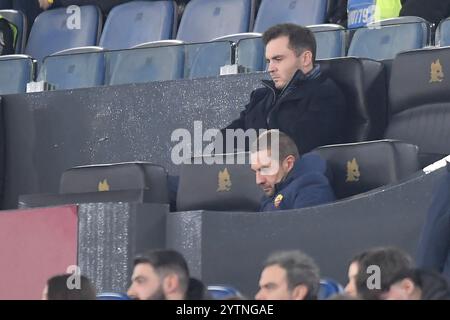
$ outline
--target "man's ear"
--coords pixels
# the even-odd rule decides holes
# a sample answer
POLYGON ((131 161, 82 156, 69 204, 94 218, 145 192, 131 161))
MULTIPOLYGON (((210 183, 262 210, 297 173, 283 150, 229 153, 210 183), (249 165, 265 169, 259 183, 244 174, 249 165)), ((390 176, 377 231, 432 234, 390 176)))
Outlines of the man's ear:
POLYGON ((302 63, 302 67, 306 68, 313 64, 312 59, 312 52, 308 50, 307 50, 303 53, 303 57, 301 63, 302 63))
POLYGON ((179 285, 179 281, 178 276, 174 273, 169 273, 163 280, 163 289, 166 294, 169 293, 176 291, 179 285))
POLYGON ((284 168, 287 171, 285 172, 290 172, 292 169, 294 165, 296 160, 294 156, 292 155, 290 155, 286 157, 283 162, 284 168))
POLYGON ((300 284, 301 285, 297 285, 292 291, 292 299, 295 300, 304 300, 308 293, 308 289, 306 285, 300 284))
POLYGON ((415 289, 415 286, 412 280, 408 278, 404 278, 406 279, 401 280, 400 285, 403 290, 407 293, 408 297, 412 296, 413 293, 415 289))

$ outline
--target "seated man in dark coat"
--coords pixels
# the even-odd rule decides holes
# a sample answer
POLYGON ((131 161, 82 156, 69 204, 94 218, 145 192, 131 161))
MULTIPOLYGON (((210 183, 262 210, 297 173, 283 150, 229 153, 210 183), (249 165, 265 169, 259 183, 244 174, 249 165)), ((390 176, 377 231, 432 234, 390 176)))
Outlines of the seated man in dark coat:
POLYGON ((260 211, 266 211, 283 210, 313 206, 328 203, 335 200, 334 192, 325 174, 327 166, 325 160, 315 153, 308 153, 300 157, 296 146, 292 139, 285 134, 277 130, 271 130, 262 134, 252 146, 251 157, 251 166, 256 175, 256 182, 263 190, 265 194, 261 206, 260 211))
POLYGON ((343 142, 342 137, 346 111, 346 104, 344 95, 335 82, 320 70, 320 66, 315 64, 316 42, 313 33, 307 28, 293 24, 279 24, 268 29, 263 35, 263 39, 266 49, 265 55, 268 65, 268 71, 273 81, 263 80, 263 87, 252 92, 249 103, 241 113, 239 118, 234 121, 222 131, 222 136, 225 129, 257 129, 278 129, 291 137, 295 142, 301 155, 319 146, 343 142))

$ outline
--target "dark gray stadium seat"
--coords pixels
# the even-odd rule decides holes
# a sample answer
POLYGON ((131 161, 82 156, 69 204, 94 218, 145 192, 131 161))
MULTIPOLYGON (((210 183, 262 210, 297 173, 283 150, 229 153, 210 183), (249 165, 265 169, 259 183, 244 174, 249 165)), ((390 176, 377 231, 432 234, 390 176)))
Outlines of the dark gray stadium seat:
MULTIPOLYGON (((202 210, 231 211, 255 211, 259 210, 261 198, 263 194, 261 189, 255 184, 255 174, 251 169, 246 154, 241 154, 243 161, 238 163, 247 163, 247 164, 221 164, 213 163, 211 157, 197 158, 202 164, 195 164, 194 160, 189 164, 182 164, 180 172, 180 178, 177 196, 177 211, 202 210)), ((237 163, 236 153, 223 156, 219 156, 224 163, 227 158, 237 163)))
POLYGON ((130 48, 139 44, 154 41, 168 39, 172 39, 176 25, 176 19, 177 11, 174 1, 133 1, 115 7, 111 10, 106 21, 99 45, 106 49, 123 49, 130 48))
POLYGON ((152 194, 153 202, 164 203, 168 203, 167 172, 163 167, 145 162, 131 162, 127 163, 104 164, 85 166, 81 166, 69 169, 62 174, 60 184, 60 194, 86 193, 90 192, 107 191, 140 190, 149 190, 152 194))
POLYGON ((347 144, 333 145, 321 147, 314 150, 327 160, 330 173, 330 180, 336 195, 340 199, 366 192, 379 187, 398 182, 406 178, 419 170, 418 154, 418 150, 417 146, 403 142, 391 140, 380 140, 367 142, 347 144))
POLYGON ((370 140, 382 139, 387 119, 387 106, 386 77, 383 63, 368 59, 360 59, 348 57, 340 58, 319 61, 323 71, 329 74, 337 83, 344 92, 347 102, 346 132, 344 134, 344 142, 360 142, 370 140))
POLYGON ((370 24, 365 28, 361 28, 356 31, 351 41, 347 56, 363 57, 378 60, 382 60, 393 59, 400 52, 414 49, 423 48, 429 44, 430 36, 430 24, 422 18, 416 17, 401 17, 384 20, 370 24))
POLYGON ((272 0, 262 0, 254 25, 253 31, 262 33, 275 24, 284 23, 293 23, 306 26, 307 25, 321 24, 326 22, 325 21, 327 6, 327 0, 277 0, 276 3, 272 0))
POLYGON ((385 138, 402 140, 419 146, 421 166, 425 166, 445 156, 450 154, 450 62, 450 47, 444 48, 416 50, 399 54, 392 64, 392 69, 389 87, 389 122, 385 134, 385 138))
POLYGON ((54 54, 45 58, 41 67, 38 80, 44 80, 49 83, 55 85, 55 89, 71 89, 92 87, 96 86, 100 86, 104 84, 105 64, 103 49, 99 47, 84 47, 64 50, 54 54))
POLYGON ((177 39, 187 42, 202 42, 209 41, 215 38, 231 34, 246 32, 250 31, 255 9, 254 0, 191 0, 187 5, 183 14, 178 30, 177 39))
POLYGON ((67 13, 66 8, 57 9, 45 11, 38 16, 33 24, 26 48, 25 52, 29 55, 41 62, 45 56, 67 49, 86 46, 93 46, 97 45, 99 39, 102 26, 102 16, 100 10, 94 6, 80 6, 80 23, 78 27, 76 24, 76 13, 67 13))
POLYGON ((34 76, 34 66, 32 58, 28 56, 24 55, 6 55, 4 56, 0 56, 0 95, 8 94, 21 93, 26 92, 26 87, 28 82, 32 81, 34 76))
POLYGON ((26 17, 22 12, 15 10, 0 10, 0 15, 16 26, 18 31, 17 36, 15 47, 15 53, 19 54, 24 52, 25 48, 27 32, 28 28, 28 23, 26 17))
POLYGON ((184 45, 178 45, 152 46, 152 44, 147 44, 144 46, 127 50, 106 52, 106 84, 110 85, 114 85, 132 83, 143 83, 153 81, 158 81, 179 79, 183 77, 184 59, 184 45))
POLYGON ((333 24, 323 24, 319 25, 311 25, 307 27, 314 33, 317 45, 317 50, 316 59, 325 59, 345 56, 346 44, 346 38, 347 36, 345 28, 339 25, 333 24))

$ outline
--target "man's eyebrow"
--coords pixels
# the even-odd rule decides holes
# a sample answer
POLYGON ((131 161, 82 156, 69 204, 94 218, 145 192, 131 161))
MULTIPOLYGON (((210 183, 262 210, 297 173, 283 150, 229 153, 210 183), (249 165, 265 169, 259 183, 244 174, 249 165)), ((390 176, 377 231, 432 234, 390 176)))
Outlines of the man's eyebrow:
POLYGON ((266 60, 275 59, 284 57, 284 55, 280 54, 278 55, 276 55, 272 57, 266 58, 266 60))

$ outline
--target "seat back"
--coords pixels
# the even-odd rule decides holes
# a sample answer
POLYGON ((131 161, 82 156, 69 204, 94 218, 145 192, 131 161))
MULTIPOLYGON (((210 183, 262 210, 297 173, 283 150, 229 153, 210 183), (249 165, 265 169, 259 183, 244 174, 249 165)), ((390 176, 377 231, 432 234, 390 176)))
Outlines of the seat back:
POLYGON ((450 154, 450 83, 449 79, 450 73, 450 47, 445 48, 417 50, 399 54, 392 64, 392 69, 389 87, 389 123, 384 136, 389 139, 397 139, 417 145, 420 151, 420 162, 423 167, 450 154))
POLYGON ((60 183, 60 194, 81 193, 103 191, 136 190, 149 190, 151 194, 151 198, 152 202, 163 203, 168 203, 167 172, 163 167, 149 163, 143 162, 132 162, 128 163, 104 164, 74 167, 65 171, 62 175, 60 183))
POLYGON ((325 146, 315 149, 323 158, 327 160, 330 173, 330 179, 337 198, 340 199, 366 192, 379 187, 398 182, 419 170, 418 150, 417 146, 399 141, 387 140, 325 146))
POLYGON ((436 46, 440 46, 442 47, 446 46, 450 46, 450 18, 444 19, 446 20, 441 21, 436 30, 435 38, 435 42, 436 46))
POLYGON ((176 25, 176 6, 174 1, 133 1, 114 7, 111 11, 108 16, 101 36, 99 45, 107 49, 123 49, 130 48, 139 44, 158 40, 171 39, 176 25))
POLYGON ((25 53, 38 60, 39 64, 44 58, 49 55, 63 50, 77 47, 92 46, 96 46, 99 38, 102 25, 102 16, 99 8, 95 6, 90 5, 86 6, 62 8, 45 11, 38 16, 33 24, 26 48, 25 53))
POLYGON ((200 42, 209 41, 215 38, 226 35, 245 32, 249 32, 252 23, 255 7, 255 0, 191 0, 187 5, 183 14, 178 30, 177 39, 187 42, 200 42))
POLYGON ((255 32, 263 33, 272 26, 281 23, 293 23, 301 25, 308 25, 321 24, 325 22, 327 7, 327 0, 277 0, 275 5, 274 0, 262 0, 258 12, 253 30, 255 32))
POLYGON ((96 299, 99 300, 131 300, 131 299, 127 294, 123 293, 104 292, 104 293, 97 294, 96 299))
POLYGON ((316 59, 325 59, 345 56, 347 34, 345 28, 339 25, 333 24, 323 24, 321 25, 312 25, 308 27, 314 34, 316 40, 317 48, 316 59))
POLYGON ((55 85, 56 89, 68 89, 85 88, 104 85, 105 66, 103 49, 99 47, 84 47, 65 50, 46 57, 42 64, 39 75, 38 80, 44 80, 49 83, 55 85))
POLYGON ((232 62, 232 48, 233 43, 231 41, 219 40, 217 41, 195 44, 189 44, 185 45, 185 60, 184 77, 190 79, 204 77, 216 76, 220 75, 220 68, 225 65, 230 65, 232 62))
POLYGON ((371 24, 366 28, 361 28, 356 31, 351 41, 347 56, 352 56, 369 58, 377 60, 382 60, 393 59, 398 53, 409 50, 422 48, 428 45, 430 40, 431 28, 430 24, 423 19, 416 17, 401 17, 381 21, 371 24))
POLYGON ((28 29, 28 23, 25 14, 20 11, 14 10, 0 10, 0 15, 12 23, 17 27, 17 36, 15 46, 15 53, 19 54, 24 52, 26 41, 26 37, 28 29))
POLYGON ((349 142, 358 142, 378 139, 382 138, 386 126, 387 116, 387 104, 386 81, 383 63, 367 59, 346 58, 342 58, 319 61, 323 72, 327 73, 338 85, 343 91, 345 95, 347 104, 346 130, 344 133, 344 141, 349 142))
POLYGON ((6 55, 4 56, 0 56, 0 95, 20 93, 26 93, 27 82, 33 81, 34 75, 34 63, 32 58, 26 55, 6 55))
POLYGON ((213 157, 203 157, 193 158, 190 163, 181 165, 179 186, 177 196, 177 211, 202 210, 233 211, 255 211, 259 210, 262 197, 262 192, 255 182, 255 176, 250 167, 247 154, 243 153, 236 154, 220 155, 213 157))
POLYGON ((133 83, 143 83, 153 81, 159 81, 179 79, 183 78, 184 58, 184 45, 168 45, 170 46, 152 47, 144 47, 118 51, 106 52, 106 77, 105 82, 109 85, 113 85, 133 83))
POLYGON ((225 300, 233 298, 238 298, 243 297, 241 293, 235 288, 230 286, 220 285, 212 285, 207 287, 208 292, 212 299, 217 300, 225 300))

